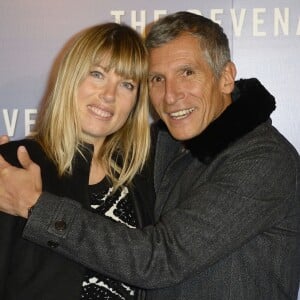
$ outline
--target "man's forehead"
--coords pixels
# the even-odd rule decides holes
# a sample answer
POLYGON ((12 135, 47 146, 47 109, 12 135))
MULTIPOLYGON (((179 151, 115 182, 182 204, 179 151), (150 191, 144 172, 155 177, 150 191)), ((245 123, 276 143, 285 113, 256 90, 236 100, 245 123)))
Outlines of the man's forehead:
POLYGON ((187 58, 201 53, 202 51, 199 44, 198 39, 192 36, 188 35, 184 35, 179 37, 164 44, 158 47, 150 49, 149 56, 150 64, 155 64, 163 60, 168 60, 187 59, 187 58))
POLYGON ((188 51, 177 51, 175 50, 172 54, 164 56, 164 55, 158 56, 160 55, 150 56, 149 60, 149 73, 153 73, 170 72, 190 68, 196 68, 202 66, 204 62, 203 56, 199 53, 192 55, 192 53, 188 51))

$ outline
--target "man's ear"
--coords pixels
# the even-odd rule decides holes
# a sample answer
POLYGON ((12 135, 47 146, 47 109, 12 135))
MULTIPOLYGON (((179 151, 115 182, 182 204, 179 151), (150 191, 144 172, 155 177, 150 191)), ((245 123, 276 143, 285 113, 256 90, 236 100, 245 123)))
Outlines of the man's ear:
POLYGON ((236 68, 234 63, 230 61, 225 66, 222 72, 220 80, 221 87, 221 91, 225 94, 229 94, 233 91, 234 87, 235 80, 236 74, 236 68))

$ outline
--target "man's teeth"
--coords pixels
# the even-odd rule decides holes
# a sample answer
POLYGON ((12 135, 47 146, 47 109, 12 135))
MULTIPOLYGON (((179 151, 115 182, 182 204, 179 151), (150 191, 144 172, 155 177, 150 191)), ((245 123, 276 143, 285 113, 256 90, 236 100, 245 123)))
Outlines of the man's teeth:
POLYGON ((180 119, 184 118, 194 111, 196 109, 194 108, 189 108, 191 109, 186 109, 171 113, 170 114, 171 117, 176 119, 180 119))
POLYGON ((94 113, 100 117, 107 118, 112 116, 112 114, 110 112, 104 111, 103 110, 93 106, 90 106, 90 108, 94 113))

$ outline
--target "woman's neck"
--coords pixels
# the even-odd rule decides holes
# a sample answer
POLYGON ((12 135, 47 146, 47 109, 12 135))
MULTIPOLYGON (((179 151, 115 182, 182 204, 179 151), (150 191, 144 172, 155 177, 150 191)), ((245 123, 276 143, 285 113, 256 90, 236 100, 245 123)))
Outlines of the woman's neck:
POLYGON ((93 158, 91 162, 90 172, 89 177, 89 184, 95 184, 101 181, 105 176, 106 175, 103 167, 100 161, 98 160, 93 158))

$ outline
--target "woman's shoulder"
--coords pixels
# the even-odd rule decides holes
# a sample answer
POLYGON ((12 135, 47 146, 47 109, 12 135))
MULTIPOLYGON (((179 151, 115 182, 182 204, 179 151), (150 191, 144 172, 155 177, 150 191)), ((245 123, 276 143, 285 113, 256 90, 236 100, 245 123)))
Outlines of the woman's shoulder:
POLYGON ((31 159, 36 160, 44 156, 44 152, 38 142, 33 139, 25 138, 26 139, 22 139, 8 142, 8 143, 1 145, 0 146, 0 153, 4 158, 4 159, 13 164, 18 166, 19 164, 17 157, 17 150, 19 146, 25 146, 31 158, 31 159))

